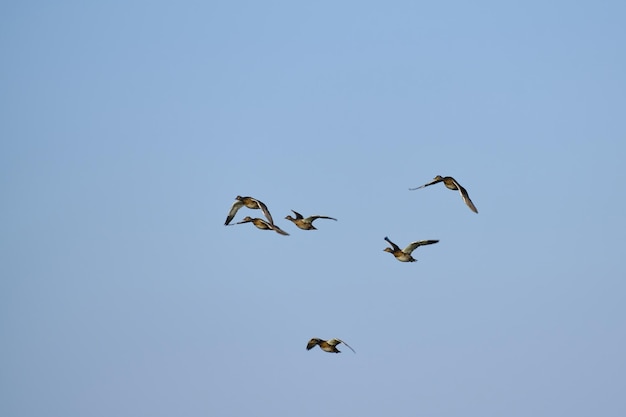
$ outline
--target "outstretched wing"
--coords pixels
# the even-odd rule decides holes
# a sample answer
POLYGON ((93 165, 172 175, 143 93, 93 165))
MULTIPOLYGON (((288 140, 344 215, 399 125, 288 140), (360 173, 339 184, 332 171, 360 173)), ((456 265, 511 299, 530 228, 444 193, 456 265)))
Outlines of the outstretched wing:
POLYGON ((389 237, 385 237, 384 240, 388 242, 392 247, 394 251, 396 251, 400 250, 399 246, 398 246, 394 243, 387 238, 389 237))
POLYGON ((314 347, 320 343, 320 339, 316 338, 312 338, 307 344, 306 348, 307 350, 311 350, 314 347))
POLYGON ((292 209, 291 211, 293 212, 296 217, 296 219, 303 219, 303 216, 299 213, 292 209))
POLYGON ((311 222, 317 219, 329 219, 337 221, 337 219, 336 218, 328 217, 329 216, 313 215, 315 216, 311 216, 306 219, 307 221, 311 222))
POLYGON ((273 225, 273 220, 271 215, 266 205, 258 199, 252 198, 252 199, 262 211, 267 219, 268 219, 269 223, 273 225))
POLYGON ((332 346, 336 346, 338 344, 342 343, 345 345, 355 353, 356 353, 354 349, 345 342, 339 339, 334 338, 327 341, 328 344, 332 346))
POLYGON ((272 224, 270 224, 266 222, 271 229, 282 235, 289 236, 289 234, 280 228, 276 225, 272 224))
POLYGON ((412 242, 402 251, 406 253, 411 254, 418 246, 433 244, 439 242, 439 240, 421 240, 423 241, 418 241, 412 242))
POLYGON ((437 183, 442 181, 443 179, 442 177, 438 175, 434 180, 430 182, 415 188, 409 188, 409 190, 415 190, 423 188, 437 183))
POLYGON ((466 204, 473 212, 478 213, 478 212, 472 201, 471 201, 467 192, 465 188, 460 185, 456 180, 452 179, 454 183, 458 189, 461 195, 461 196, 466 204))
POLYGON ((232 205, 225 222, 225 225, 229 225, 229 224, 232 220, 236 214, 239 209, 243 206, 242 202, 238 200, 236 200, 232 205))

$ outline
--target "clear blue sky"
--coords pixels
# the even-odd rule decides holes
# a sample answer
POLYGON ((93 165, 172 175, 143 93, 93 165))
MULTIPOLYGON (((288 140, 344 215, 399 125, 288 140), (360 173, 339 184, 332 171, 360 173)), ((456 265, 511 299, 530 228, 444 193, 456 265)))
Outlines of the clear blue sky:
MULTIPOLYGON (((214 416, 387 416, 470 417, 584 416, 621 417, 626 415, 626 249, 626 167, 626 4, 622 1, 275 2, 29 1, 0 4, 0 415, 9 417, 214 416), (288 238, 247 225, 222 225, 236 195, 251 195, 265 202, 288 238), (438 244, 417 249, 415 263, 400 263, 384 251, 386 235, 402 247, 413 240, 440 239, 438 244), (471 213, 457 193, 439 185, 408 192, 439 174, 454 176, 468 191, 480 214, 471 213), (304 348, 311 337, 345 339, 355 350, 336 355, 304 348), (317 231, 302 231, 283 218, 293 210, 336 217, 338 221, 316 220, 317 231)), ((241 209, 236 220, 259 212, 241 209)))

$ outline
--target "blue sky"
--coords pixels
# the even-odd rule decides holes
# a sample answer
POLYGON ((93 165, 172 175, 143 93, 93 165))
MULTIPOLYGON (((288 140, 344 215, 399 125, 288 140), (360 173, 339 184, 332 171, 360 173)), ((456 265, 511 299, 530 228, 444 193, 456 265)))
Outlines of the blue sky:
MULTIPOLYGON (((91 2, 9 2, 0 5, 0 192, 0 250, 0 416, 285 416, 394 415, 427 416, 623 416, 626 412, 626 329, 624 243, 626 127, 625 3, 616 1, 438 2, 91 2), (265 202, 288 238, 244 224, 225 228, 223 222, 236 195, 251 195, 265 202), (416 263, 400 263, 384 251, 386 235, 402 247, 413 240, 440 239, 440 243, 415 250, 416 263), (471 213, 456 192, 439 185, 408 192, 439 174, 454 176, 468 191, 480 214, 471 213), (311 337, 345 339, 355 350, 336 355, 304 348, 311 337), (291 211, 336 217, 338 221, 316 220, 317 231, 302 231, 283 218, 291 211)), ((241 209, 236 220, 259 212, 241 209)))

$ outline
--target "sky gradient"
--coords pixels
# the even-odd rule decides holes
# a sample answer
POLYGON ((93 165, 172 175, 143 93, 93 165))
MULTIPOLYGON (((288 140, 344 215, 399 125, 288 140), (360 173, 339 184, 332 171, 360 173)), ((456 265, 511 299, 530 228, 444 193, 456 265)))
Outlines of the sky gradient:
MULTIPOLYGON (((0 4, 0 230, 0 415, 5 416, 327 416, 588 416, 626 416, 625 195, 626 118, 626 3, 615 1, 437 2, 178 2, 116 1, 101 3, 31 1, 0 4), (249 195, 264 201, 286 236, 245 225, 223 226, 236 195, 249 195), (415 263, 401 263, 384 251, 385 235, 402 247, 414 240, 439 239, 439 243, 415 250, 415 263), (411 192, 436 175, 453 176, 467 189, 479 213, 471 213, 458 194, 439 184, 411 192), (336 217, 338 221, 316 220, 316 231, 302 231, 283 218, 292 211, 336 217), (344 339, 357 353, 344 347, 339 355, 304 348, 311 337, 344 339)), ((261 212, 241 208, 234 221, 261 212)))

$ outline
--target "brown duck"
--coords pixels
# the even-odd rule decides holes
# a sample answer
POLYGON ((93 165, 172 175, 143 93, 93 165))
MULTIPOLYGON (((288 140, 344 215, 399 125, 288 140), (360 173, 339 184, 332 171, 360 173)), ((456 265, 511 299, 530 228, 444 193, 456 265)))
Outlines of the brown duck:
POLYGON ((417 260, 410 255, 414 250, 420 246, 433 244, 438 242, 440 240, 426 240, 411 242, 406 248, 402 249, 397 245, 388 239, 388 236, 383 239, 388 242, 393 248, 386 247, 383 251, 392 253, 398 261, 405 262, 414 262, 417 260))
POLYGON ((355 353, 356 353, 353 348, 343 341, 339 339, 334 338, 326 341, 318 338, 312 338, 308 343, 306 347, 307 350, 311 350, 313 348, 317 345, 325 352, 334 353, 341 353, 336 346, 341 343, 345 344, 349 348, 355 353))
POLYGON ((262 230, 273 230, 282 235, 288 236, 289 234, 277 226, 259 218, 252 218, 249 216, 247 216, 241 221, 235 224, 253 223, 253 225, 262 230))
POLYGON ((432 181, 419 187, 413 188, 408 189, 411 190, 415 190, 429 186, 440 182, 444 183, 445 187, 452 190, 459 190, 460 193, 463 200, 467 205, 473 212, 478 213, 478 211, 470 199, 468 194, 465 188, 460 185, 453 177, 444 177, 437 175, 432 181))
POLYGON ((291 221, 299 228, 305 230, 317 230, 315 226, 312 224, 314 220, 319 219, 325 219, 338 220, 332 217, 317 215, 310 216, 305 218, 299 213, 293 210, 291 210, 295 215, 297 217, 293 218, 290 214, 284 218, 291 221))
POLYGON ((232 205, 225 222, 225 225, 229 225, 239 209, 244 206, 251 209, 261 209, 270 224, 273 224, 273 220, 271 215, 265 204, 259 200, 252 197, 247 196, 243 197, 241 196, 237 196, 234 203, 232 205))

